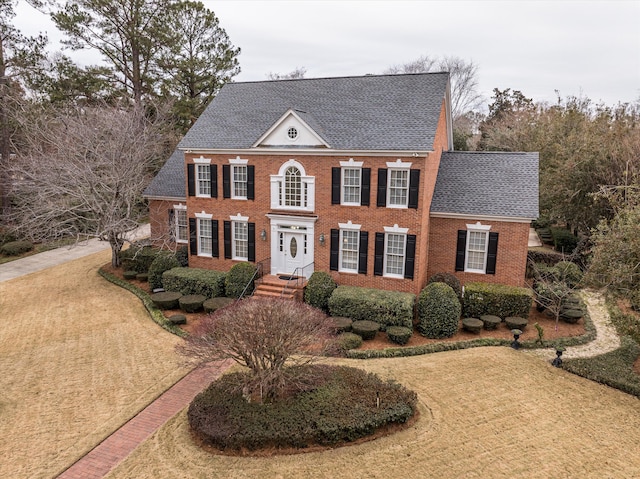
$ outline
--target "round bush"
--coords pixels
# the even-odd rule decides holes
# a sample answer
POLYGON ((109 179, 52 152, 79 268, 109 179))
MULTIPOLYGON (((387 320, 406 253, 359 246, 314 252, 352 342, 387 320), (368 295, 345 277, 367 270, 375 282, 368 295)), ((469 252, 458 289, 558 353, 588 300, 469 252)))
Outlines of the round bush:
POLYGON ((338 285, 327 272, 315 271, 310 277, 305 288, 304 299, 305 302, 310 305, 326 312, 328 311, 328 304, 329 298, 338 285))
POLYGON ((386 329, 386 333, 389 340, 394 343, 402 345, 406 345, 413 333, 411 329, 399 326, 391 326, 386 329))
POLYGON ((177 314, 169 317, 167 319, 171 324, 176 325, 182 325, 187 323, 187 322, 186 316, 182 314, 177 314))
POLYGON ((178 292, 164 291, 166 292, 162 292, 151 294, 151 299, 156 306, 160 309, 164 310, 173 309, 177 309, 179 304, 179 300, 182 296, 182 294, 178 292))
POLYGON ((332 317, 331 319, 335 325, 336 333, 339 334, 345 332, 350 332, 352 329, 353 320, 351 318, 343 317, 332 317))
POLYGON ((357 334, 350 332, 340 333, 337 339, 337 344, 340 350, 347 351, 351 349, 355 349, 361 346, 363 342, 362 337, 357 334))
POLYGON ((458 324, 461 314, 461 304, 454 290, 447 284, 440 282, 434 282, 427 285, 421 292, 418 299, 418 331, 424 336, 435 339, 451 337, 458 331, 458 324))
POLYGON ((480 319, 483 323, 486 330, 495 330, 501 322, 501 318, 497 316, 491 315, 484 315, 480 317, 480 319))
POLYGON ((158 255, 151 264, 148 271, 149 279, 149 283, 152 290, 154 289, 163 288, 162 279, 162 275, 164 272, 176 267, 181 266, 174 254, 164 253, 158 255))
POLYGON ((202 309, 204 301, 208 298, 202 295, 187 295, 179 298, 179 306, 182 311, 189 313, 193 313, 197 312, 202 309))
POLYGON ((554 267, 558 272, 561 279, 571 288, 575 287, 581 282, 583 277, 583 273, 579 266, 573 262, 567 261, 559 261, 554 267))
POLYGON ((584 316, 584 312, 582 310, 574 309, 569 309, 561 311, 560 318, 565 322, 571 324, 575 324, 584 316))
POLYGON ((428 284, 435 282, 439 282, 444 283, 448 285, 453 289, 460 301, 462 300, 462 287, 460 282, 458 278, 454 274, 450 273, 437 273, 432 275, 428 282, 428 284))
POLYGON ((212 313, 235 302, 235 299, 226 297, 217 297, 208 299, 203 302, 203 308, 206 313, 212 313))
POLYGON ((507 326, 509 330, 515 329, 524 330, 526 327, 528 323, 527 319, 519 317, 508 317, 504 319, 507 326))
POLYGON ((148 281, 148 274, 146 273, 139 273, 137 274, 136 275, 136 280, 145 282, 148 281))
POLYGON ((9 256, 16 256, 28 252, 32 250, 34 246, 30 241, 12 241, 4 244, 0 249, 0 253, 9 256))
POLYGON ((133 270, 128 270, 123 272, 123 278, 126 280, 131 280, 136 279, 138 272, 133 270))
POLYGON ((359 321, 352 322, 352 332, 362 337, 363 340, 370 340, 375 338, 376 334, 380 328, 380 324, 376 322, 367 320, 363 320, 359 321))
POLYGON ((463 329, 467 331, 475 334, 479 334, 485 324, 480 319, 474 318, 464 318, 462 321, 463 329))
POLYGON ((242 262, 234 265, 230 270, 225 279, 225 295, 231 298, 239 298, 245 289, 246 288, 245 295, 250 295, 253 291, 254 287, 252 279, 256 271, 256 267, 254 264, 246 262, 242 262), (247 286, 251 281, 251 285, 247 286))

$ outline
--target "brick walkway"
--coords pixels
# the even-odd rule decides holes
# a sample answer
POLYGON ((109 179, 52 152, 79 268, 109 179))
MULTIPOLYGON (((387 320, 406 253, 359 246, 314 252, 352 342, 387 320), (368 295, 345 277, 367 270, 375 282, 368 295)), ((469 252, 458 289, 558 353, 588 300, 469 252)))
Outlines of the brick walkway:
POLYGON ((104 477, 108 472, 123 460, 140 444, 150 436, 168 420, 189 404, 191 400, 211 382, 219 376, 231 365, 231 361, 215 363, 207 367, 193 370, 184 377, 138 414, 121 427, 60 475, 58 479, 96 479, 104 477))

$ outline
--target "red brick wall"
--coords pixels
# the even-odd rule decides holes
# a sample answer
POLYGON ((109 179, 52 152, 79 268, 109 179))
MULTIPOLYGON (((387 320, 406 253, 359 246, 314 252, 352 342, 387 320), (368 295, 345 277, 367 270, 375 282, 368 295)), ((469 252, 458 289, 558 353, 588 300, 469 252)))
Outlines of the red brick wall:
POLYGON ((457 230, 467 230, 466 224, 474 224, 479 220, 469 219, 458 219, 436 218, 431 217, 430 244, 430 259, 428 267, 428 276, 441 272, 447 272, 454 273, 463 284, 476 281, 520 286, 524 285, 527 256, 529 228, 529 223, 501 222, 490 220, 480 221, 484 225, 491 225, 491 231, 499 233, 495 275, 474 273, 456 272, 455 269, 457 238, 457 230))
POLYGON ((154 245, 158 247, 162 247, 165 246, 173 248, 174 244, 172 239, 173 235, 171 231, 169 231, 169 210, 172 210, 176 204, 181 204, 185 205, 186 201, 150 200, 149 203, 149 214, 151 233, 150 238, 154 245))

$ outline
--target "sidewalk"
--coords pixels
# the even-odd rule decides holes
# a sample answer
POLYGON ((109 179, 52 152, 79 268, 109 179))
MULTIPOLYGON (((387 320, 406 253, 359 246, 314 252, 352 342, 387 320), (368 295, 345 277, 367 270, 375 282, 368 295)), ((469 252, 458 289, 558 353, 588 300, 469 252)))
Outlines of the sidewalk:
MULTIPOLYGON (((0 265, 0 282, 6 281, 70 261, 98 252, 111 249, 109 243, 96 239, 92 239, 69 246, 59 248, 29 256, 0 265)), ((150 236, 150 225, 146 224, 141 226, 131 234, 131 240, 136 240, 150 236)))

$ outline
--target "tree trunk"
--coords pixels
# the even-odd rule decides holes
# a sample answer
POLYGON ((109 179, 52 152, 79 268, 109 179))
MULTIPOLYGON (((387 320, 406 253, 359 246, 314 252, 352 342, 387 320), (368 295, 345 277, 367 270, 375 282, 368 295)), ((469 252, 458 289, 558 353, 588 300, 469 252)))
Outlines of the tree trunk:
POLYGON ((112 267, 116 268, 121 266, 122 261, 121 260, 121 252, 124 242, 117 234, 109 234, 109 241, 111 248, 112 255, 111 262, 112 267))

